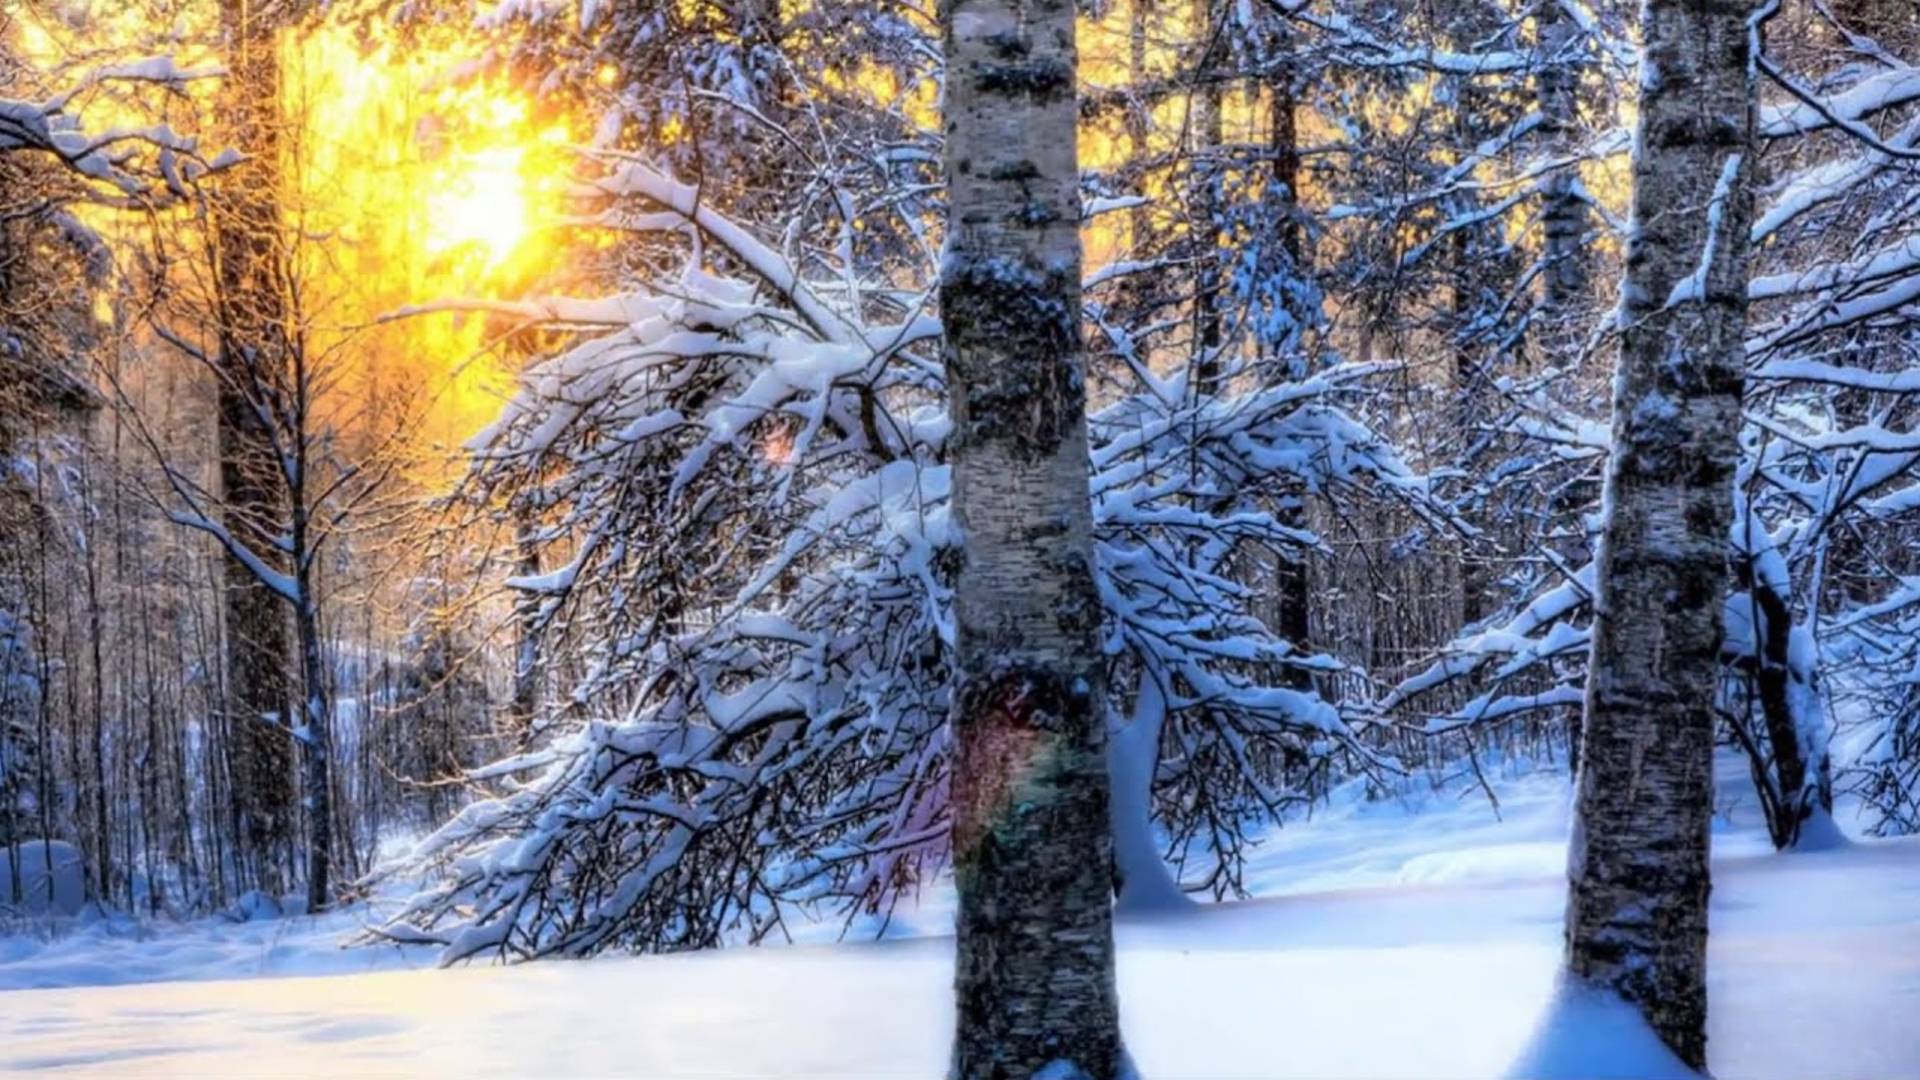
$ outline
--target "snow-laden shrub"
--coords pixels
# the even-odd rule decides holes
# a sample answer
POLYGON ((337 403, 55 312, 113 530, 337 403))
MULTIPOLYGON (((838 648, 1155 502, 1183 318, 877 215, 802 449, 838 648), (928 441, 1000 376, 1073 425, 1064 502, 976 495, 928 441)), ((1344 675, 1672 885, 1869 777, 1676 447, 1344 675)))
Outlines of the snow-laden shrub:
MULTIPOLYGON (((649 164, 617 155, 596 191, 615 200, 598 221, 683 253, 679 269, 610 298, 486 305, 576 336, 572 347, 530 366, 496 424, 473 441, 469 497, 505 520, 528 521, 550 568, 510 582, 538 600, 537 622, 575 647, 584 673, 558 710, 564 735, 477 774, 504 792, 471 805, 415 849, 411 860, 440 874, 383 932, 447 945, 447 957, 581 955, 612 946, 656 950, 712 945, 734 930, 765 937, 796 907, 881 913, 937 873, 947 854, 947 691, 952 633, 945 401, 926 266, 906 285, 865 281, 856 268, 818 278, 649 164)), ((1093 499, 1116 728, 1154 733, 1115 743, 1143 759, 1115 771, 1143 788, 1115 802, 1147 810, 1172 839, 1176 863, 1203 858, 1215 891, 1231 891, 1250 831, 1303 800, 1311 777, 1381 766, 1342 713, 1292 677, 1342 668, 1279 637, 1229 562, 1252 549, 1297 560, 1321 541, 1273 512, 1304 490, 1342 499, 1367 490, 1439 517, 1422 478, 1341 406, 1376 369, 1341 365, 1292 383, 1234 366, 1213 396, 1137 361, 1123 365, 1091 418, 1093 499)), ((1121 865, 1126 876, 1164 875, 1146 812, 1120 815, 1121 853, 1153 852, 1153 867, 1121 865)))

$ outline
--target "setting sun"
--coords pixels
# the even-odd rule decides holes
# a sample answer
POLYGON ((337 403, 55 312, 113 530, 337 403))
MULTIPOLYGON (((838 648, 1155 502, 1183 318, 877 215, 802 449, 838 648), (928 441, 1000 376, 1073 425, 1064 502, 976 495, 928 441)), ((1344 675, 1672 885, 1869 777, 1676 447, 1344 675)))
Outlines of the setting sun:
POLYGON ((529 233, 529 196, 522 171, 526 155, 520 147, 502 147, 467 155, 459 175, 448 189, 427 195, 426 252, 436 257, 472 247, 484 252, 488 266, 497 265, 512 256, 529 233))
MULTIPOLYGON (((513 292, 552 270, 556 254, 539 227, 561 214, 574 134, 567 116, 539 108, 528 91, 500 72, 462 67, 473 45, 453 30, 405 40, 378 34, 371 42, 341 26, 321 26, 287 38, 287 113, 299 119, 293 195, 308 232, 330 240, 307 251, 309 278, 324 284, 336 325, 347 327, 366 359, 353 367, 358 396, 369 399, 396 392, 418 393, 432 403, 418 422, 422 445, 453 446, 495 410, 515 365, 491 354, 498 328, 481 319, 440 316, 371 324, 409 304, 513 292)), ((422 465, 423 476, 452 466, 437 458, 422 465)))
POLYGON ((466 45, 457 39, 445 43, 443 53, 413 41, 405 51, 386 41, 370 49, 349 34, 322 31, 305 34, 298 43, 296 92, 327 99, 328 108, 304 110, 312 162, 305 171, 305 191, 318 207, 380 252, 384 276, 404 265, 427 277, 408 286, 429 293, 467 293, 477 288, 476 275, 495 282, 537 269, 527 241, 538 218, 554 213, 554 193, 567 168, 565 123, 536 120, 528 94, 497 75, 451 75, 466 45))

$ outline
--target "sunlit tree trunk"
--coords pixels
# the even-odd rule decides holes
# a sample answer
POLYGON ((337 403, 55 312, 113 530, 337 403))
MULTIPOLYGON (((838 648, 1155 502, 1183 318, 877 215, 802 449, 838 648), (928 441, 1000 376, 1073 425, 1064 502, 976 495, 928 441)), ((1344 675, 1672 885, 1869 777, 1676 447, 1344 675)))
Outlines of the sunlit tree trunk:
POLYGON ((954 694, 953 857, 958 891, 954 1077, 1027 1077, 1041 1071, 1108 1079, 1122 1069, 1110 910, 1111 861, 1104 737, 1106 690, 1098 635, 1101 611, 1093 576, 1083 358, 1080 331, 1075 12, 1071 0, 951 0, 942 10, 946 54, 946 160, 950 222, 940 290, 952 415, 953 510, 965 547, 955 591, 957 650, 954 694))
POLYGON ((1754 128, 1747 4, 1717 0, 1647 0, 1643 8, 1645 52, 1633 174, 1632 222, 1621 302, 1622 341, 1615 389, 1605 524, 1598 552, 1594 626, 1566 925, 1569 975, 1614 992, 1634 1005, 1683 1062, 1705 1066, 1708 859, 1715 709, 1742 387, 1751 192, 1746 180, 1754 128))
MULTIPOLYGON (((1126 106, 1124 126, 1134 164, 1133 183, 1136 191, 1144 191, 1150 156, 1150 103, 1146 86, 1149 76, 1148 53, 1151 18, 1154 11, 1154 0, 1130 0, 1128 11, 1128 67, 1131 90, 1126 106)), ((1151 224, 1151 211, 1144 201, 1128 210, 1129 241, 1136 257, 1144 253, 1151 224)))
MULTIPOLYGON (((218 448, 226 528, 237 536, 256 535, 263 524, 282 519, 283 507, 268 420, 260 415, 247 388, 283 362, 284 310, 278 241, 279 78, 274 20, 257 0, 222 0, 221 15, 229 61, 223 110, 232 127, 230 138, 252 158, 223 179, 216 197, 214 220, 218 282, 218 333, 221 361, 218 394, 218 448)), ((252 865, 256 884, 277 896, 291 885, 288 869, 295 815, 291 710, 293 658, 286 610, 274 593, 241 563, 227 559, 223 589, 231 766, 241 865, 252 865)))
MULTIPOLYGON (((292 555, 297 564, 294 620, 300 658, 302 697, 299 726, 301 750, 301 797, 306 820, 306 869, 307 913, 324 912, 331 900, 331 876, 333 853, 333 815, 331 761, 331 708, 320 627, 320 615, 312 570, 313 536, 303 482, 294 483, 290 531, 292 555)), ((299 476, 307 475, 303 440, 299 476)))
POLYGON ((1201 59, 1192 95, 1189 158, 1194 190, 1190 193, 1197 272, 1193 308, 1195 334, 1193 390, 1202 399, 1223 393, 1223 333, 1225 297, 1223 293, 1224 188, 1228 157, 1224 147, 1224 103, 1229 60, 1219 29, 1224 13, 1217 1, 1206 4, 1207 23, 1201 28, 1202 39, 1212 46, 1201 59))

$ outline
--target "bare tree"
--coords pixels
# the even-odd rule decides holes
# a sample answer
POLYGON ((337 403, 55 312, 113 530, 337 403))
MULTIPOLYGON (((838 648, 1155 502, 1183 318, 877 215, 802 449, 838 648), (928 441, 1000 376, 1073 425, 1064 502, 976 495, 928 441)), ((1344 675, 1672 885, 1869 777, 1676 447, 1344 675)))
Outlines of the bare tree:
MULTIPOLYGON (((323 911, 332 900, 336 842, 332 768, 333 696, 320 578, 322 551, 344 543, 343 535, 372 504, 396 466, 389 446, 380 446, 353 461, 337 451, 336 431, 324 417, 326 395, 340 377, 341 348, 315 349, 305 332, 284 338, 271 366, 252 361, 237 365, 190 330, 163 322, 168 312, 161 308, 154 329, 168 343, 217 375, 224 395, 235 395, 257 419, 269 457, 245 463, 269 481, 266 497, 239 514, 226 498, 199 485, 185 468, 174 462, 122 392, 121 399, 164 476, 173 498, 167 513, 173 522, 213 537, 229 559, 275 605, 269 616, 292 623, 299 701, 289 715, 248 717, 250 723, 299 752, 299 803, 305 825, 304 874, 308 912, 323 911)), ((205 310, 189 306, 171 314, 189 319, 205 310)), ((296 292, 289 325, 301 324, 296 292)))
MULTIPOLYGON (((287 281, 278 184, 282 144, 276 32, 284 15, 277 7, 240 0, 221 0, 220 17, 230 71, 222 92, 235 140, 251 157, 216 190, 213 214, 217 287, 213 292, 218 324, 218 444, 225 532, 239 535, 278 518, 276 469, 266 415, 257 410, 247 387, 279 379, 287 363, 287 281)), ((287 613, 267 582, 237 557, 228 558, 224 584, 227 708, 240 858, 252 866, 259 885, 278 897, 290 884, 288 861, 296 816, 292 748, 276 719, 290 716, 292 653, 287 613)), ((283 573, 283 558, 271 545, 261 547, 262 569, 283 573)))

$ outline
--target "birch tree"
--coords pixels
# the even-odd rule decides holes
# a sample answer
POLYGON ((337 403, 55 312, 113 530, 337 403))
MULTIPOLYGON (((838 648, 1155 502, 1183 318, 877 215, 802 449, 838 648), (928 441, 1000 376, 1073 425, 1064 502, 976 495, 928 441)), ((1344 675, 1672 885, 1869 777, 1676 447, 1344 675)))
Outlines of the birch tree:
MULTIPOLYGON (((1722 742, 1748 758, 1757 803, 1780 849, 1819 848, 1839 837, 1828 815, 1835 790, 1861 796, 1868 831, 1902 833, 1916 828, 1908 646, 1920 590, 1910 586, 1916 449, 1905 429, 1920 392, 1910 370, 1915 338, 1910 299, 1920 287, 1920 258, 1914 254, 1913 144, 1920 127, 1904 110, 1920 88, 1916 65, 1821 11, 1801 9, 1758 62, 1760 99, 1755 135, 1768 170, 1755 176, 1742 457, 1730 535, 1734 587, 1725 605, 1719 709, 1722 742), (1828 32, 1852 42, 1847 60, 1807 46, 1828 32)), ((1484 625, 1468 627, 1380 702, 1389 711, 1424 697, 1430 733, 1520 722, 1528 715, 1578 706, 1586 676, 1593 576, 1587 537, 1609 448, 1608 433, 1590 410, 1584 359, 1574 359, 1512 388, 1513 410, 1498 423, 1517 439, 1493 481, 1503 491, 1534 487, 1545 525, 1531 561, 1546 569, 1519 582, 1518 606, 1484 625)), ((1625 44, 1594 27, 1592 65, 1618 67, 1625 44)), ((1587 222, 1601 236, 1614 231, 1615 217, 1595 202, 1587 222)), ((1580 116, 1599 120, 1609 115, 1583 92, 1580 116)), ((1590 145, 1625 148, 1630 140, 1608 130, 1590 145)), ((1589 346, 1618 330, 1611 320, 1588 336, 1589 346)))
POLYGON ((953 858, 958 892, 954 1077, 1023 1077, 1068 1066, 1062 1074, 1112 1078, 1122 1069, 1109 895, 1112 880, 1105 742, 1106 690, 1100 645, 1101 605, 1094 577, 1083 354, 1080 339, 1080 265, 1074 5, 1066 0, 956 0, 945 7, 948 236, 940 290, 952 423, 953 512, 964 549, 955 584, 953 858))
POLYGON ((1590 279, 1586 202, 1580 189, 1575 141, 1578 134, 1580 84, 1584 67, 1578 25, 1558 0, 1550 0, 1538 6, 1533 18, 1538 62, 1533 76, 1541 139, 1556 162, 1571 161, 1550 169, 1539 181, 1543 274, 1540 305, 1541 334, 1549 362, 1562 362, 1578 347, 1590 279))
POLYGON ((1705 1065, 1707 902, 1715 707, 1741 411, 1751 194, 1745 182, 1753 136, 1752 42, 1746 5, 1692 0, 1647 0, 1642 10, 1645 45, 1633 167, 1632 224, 1628 238, 1603 531, 1596 563, 1593 627, 1566 924, 1567 967, 1571 977, 1615 992, 1638 1008, 1661 1039, 1692 1068, 1705 1065))

